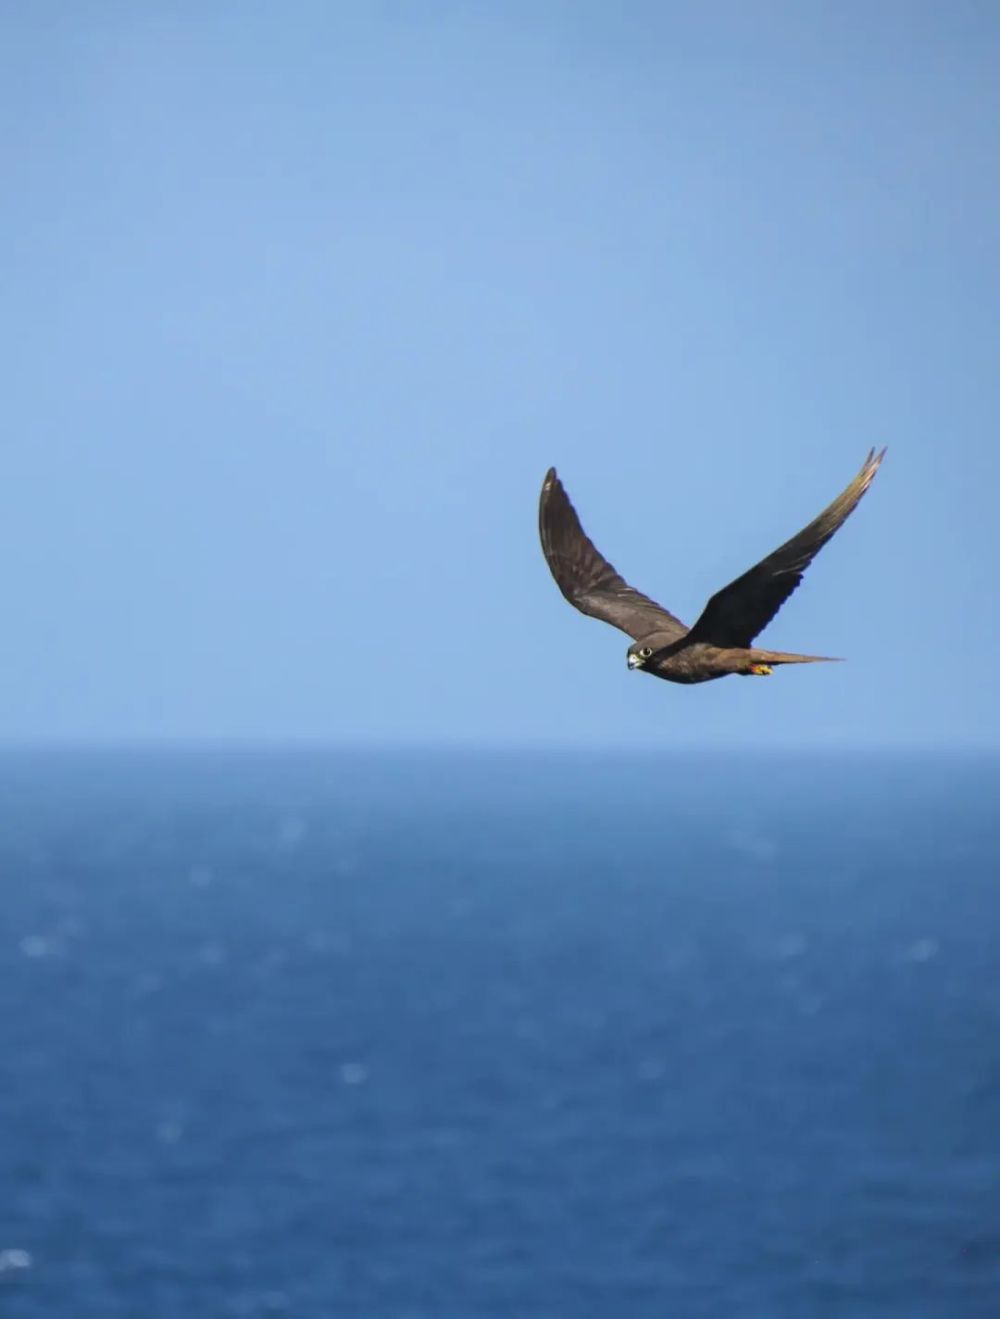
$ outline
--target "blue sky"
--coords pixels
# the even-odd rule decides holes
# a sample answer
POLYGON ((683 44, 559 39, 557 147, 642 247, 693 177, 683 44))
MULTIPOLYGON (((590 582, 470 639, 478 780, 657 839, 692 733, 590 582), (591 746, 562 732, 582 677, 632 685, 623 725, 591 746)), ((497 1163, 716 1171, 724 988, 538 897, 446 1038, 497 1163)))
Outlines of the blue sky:
POLYGON ((42 3, 7 8, 0 23, 4 412, 0 531, 4 602, 0 731, 5 739, 231 739, 718 746, 1000 745, 998 544, 1000 12, 987 3, 526 3, 42 3), (848 664, 682 689, 625 671, 626 637, 572 612, 551 582, 536 542, 536 494, 546 466, 557 464, 596 542, 631 580, 691 623, 708 595, 800 527, 849 480, 871 444, 891 447, 873 490, 762 639, 770 646, 848 656, 848 664))

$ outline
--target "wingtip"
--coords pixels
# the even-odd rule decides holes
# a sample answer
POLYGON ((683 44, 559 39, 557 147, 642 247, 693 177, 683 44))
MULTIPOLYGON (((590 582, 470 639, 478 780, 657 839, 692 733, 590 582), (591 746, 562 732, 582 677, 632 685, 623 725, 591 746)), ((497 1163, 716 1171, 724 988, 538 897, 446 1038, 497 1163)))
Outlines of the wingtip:
POLYGON ((888 446, 883 446, 879 451, 872 447, 868 452, 859 474, 859 478, 866 489, 878 471, 887 452, 888 446))

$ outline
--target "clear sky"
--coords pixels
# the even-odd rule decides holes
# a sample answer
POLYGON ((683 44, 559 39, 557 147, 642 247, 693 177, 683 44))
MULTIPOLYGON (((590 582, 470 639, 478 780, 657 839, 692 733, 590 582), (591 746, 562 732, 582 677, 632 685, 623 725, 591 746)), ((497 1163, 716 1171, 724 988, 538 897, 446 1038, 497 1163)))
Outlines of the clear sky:
POLYGON ((0 733, 5 740, 169 738, 768 746, 1000 744, 998 535, 1000 365, 1000 9, 987 1, 612 3, 567 0, 40 2, 4 8, 0 31, 3 426, 0 537, 4 608, 0 733), (891 447, 873 490, 763 637, 765 645, 846 656, 850 663, 680 689, 625 670, 626 637, 569 609, 551 581, 536 540, 536 498, 545 467, 555 462, 598 545, 636 585, 692 623, 706 597, 800 527, 851 478, 871 444, 891 447))

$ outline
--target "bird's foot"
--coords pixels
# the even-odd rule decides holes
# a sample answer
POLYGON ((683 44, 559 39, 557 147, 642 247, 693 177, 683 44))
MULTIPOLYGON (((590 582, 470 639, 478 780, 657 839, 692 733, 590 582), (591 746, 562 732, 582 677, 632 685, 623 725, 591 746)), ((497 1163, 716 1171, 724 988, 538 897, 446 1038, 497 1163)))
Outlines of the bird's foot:
POLYGON ((760 676, 767 676, 771 675, 773 671, 771 665, 761 663, 752 665, 750 671, 752 674, 760 676))

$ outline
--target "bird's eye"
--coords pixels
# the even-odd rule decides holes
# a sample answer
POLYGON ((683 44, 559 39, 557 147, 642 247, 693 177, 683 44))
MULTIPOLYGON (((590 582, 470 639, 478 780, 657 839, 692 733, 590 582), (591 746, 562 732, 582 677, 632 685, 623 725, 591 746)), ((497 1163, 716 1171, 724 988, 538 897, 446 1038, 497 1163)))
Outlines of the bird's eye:
POLYGON ((639 653, 641 658, 645 660, 649 658, 652 654, 652 649, 649 647, 643 647, 639 653))

